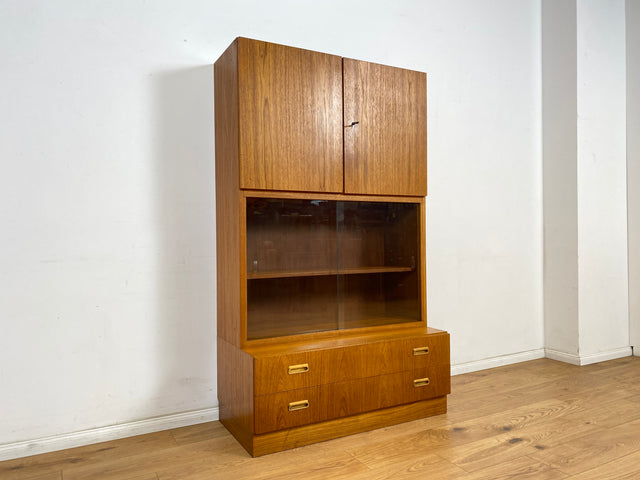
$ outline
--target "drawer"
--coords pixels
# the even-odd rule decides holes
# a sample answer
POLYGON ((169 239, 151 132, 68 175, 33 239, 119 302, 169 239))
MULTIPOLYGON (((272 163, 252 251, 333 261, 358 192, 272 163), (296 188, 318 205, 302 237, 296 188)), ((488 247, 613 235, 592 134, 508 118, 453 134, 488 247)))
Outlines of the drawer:
POLYGON ((393 406, 415 402, 445 395, 450 392, 449 365, 419 369, 391 374, 323 385, 254 397, 255 419, 255 433, 260 434, 342 417, 393 406))
POLYGON ((404 341, 405 345, 403 351, 407 353, 405 359, 409 362, 405 365, 405 369, 425 368, 431 365, 446 365, 450 364, 450 349, 449 334, 443 333, 444 334, 431 335, 423 337, 411 338, 404 341))
POLYGON ((449 334, 435 334, 378 342, 272 356, 255 356, 255 370, 254 395, 262 395, 363 378, 400 372, 420 368, 425 368, 431 365, 449 365, 449 334))

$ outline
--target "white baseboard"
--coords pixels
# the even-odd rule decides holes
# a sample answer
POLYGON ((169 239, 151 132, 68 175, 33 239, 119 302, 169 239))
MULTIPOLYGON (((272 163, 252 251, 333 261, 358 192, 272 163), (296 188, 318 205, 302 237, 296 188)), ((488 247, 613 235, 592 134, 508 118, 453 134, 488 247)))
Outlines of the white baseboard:
POLYGON ((580 366, 580 356, 575 354, 571 354, 564 352, 559 351, 550 349, 545 349, 545 355, 547 358, 562 362, 567 363, 578 366, 580 366))
POLYGON ((219 408, 205 409, 158 417, 116 425, 98 428, 26 441, 0 445, 0 461, 18 458, 65 449, 92 444, 149 433, 219 420, 219 408))
POLYGON ((543 358, 545 357, 545 349, 538 349, 534 350, 485 359, 451 366, 451 375, 453 376, 497 367, 507 365, 543 358))
POLYGON ((610 350, 593 354, 583 355, 566 353, 550 349, 545 349, 545 356, 548 358, 579 366, 587 365, 615 359, 630 356, 634 353, 632 347, 623 347, 616 349, 610 350))

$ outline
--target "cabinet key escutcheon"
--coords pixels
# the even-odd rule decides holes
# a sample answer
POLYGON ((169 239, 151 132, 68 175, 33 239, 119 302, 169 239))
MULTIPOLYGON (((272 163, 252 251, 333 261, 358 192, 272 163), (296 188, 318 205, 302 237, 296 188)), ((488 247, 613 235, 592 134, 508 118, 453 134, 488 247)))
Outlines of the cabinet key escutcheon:
POLYGON ((427 346, 425 347, 421 347, 413 348, 413 354, 414 356, 421 355, 425 355, 429 353, 429 347, 427 346))
POLYGON ((288 374, 292 375, 293 374, 304 373, 309 371, 309 367, 308 363, 304 363, 306 364, 290 365, 288 368, 288 374))
POLYGON ((413 381, 414 387, 418 387, 425 386, 429 385, 430 381, 428 377, 426 377, 424 378, 416 379, 413 381))
POLYGON ((309 407, 309 401, 307 400, 301 400, 303 401, 292 402, 288 404, 288 410, 291 412, 298 410, 304 409, 309 407))

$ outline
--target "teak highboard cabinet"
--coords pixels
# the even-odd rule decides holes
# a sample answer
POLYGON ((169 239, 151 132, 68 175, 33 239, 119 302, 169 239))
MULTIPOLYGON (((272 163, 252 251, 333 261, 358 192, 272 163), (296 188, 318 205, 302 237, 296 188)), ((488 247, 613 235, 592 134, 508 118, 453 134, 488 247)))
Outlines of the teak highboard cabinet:
POLYGON ((214 64, 215 108, 218 304, 218 379, 220 420, 252 456, 261 455, 376 428, 446 412, 446 396, 450 391, 449 334, 426 326, 424 197, 427 192, 426 137, 426 74, 238 37, 214 64))

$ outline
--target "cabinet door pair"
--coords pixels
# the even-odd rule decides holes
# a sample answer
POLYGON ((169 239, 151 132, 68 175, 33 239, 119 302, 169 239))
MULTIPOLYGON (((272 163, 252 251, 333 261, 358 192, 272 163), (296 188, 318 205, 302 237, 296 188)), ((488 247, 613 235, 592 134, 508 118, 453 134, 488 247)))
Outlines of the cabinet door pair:
POLYGON ((426 74, 418 72, 349 59, 327 54, 247 39, 238 38, 238 109, 240 187, 244 189, 424 196, 427 192, 426 96, 426 74))

